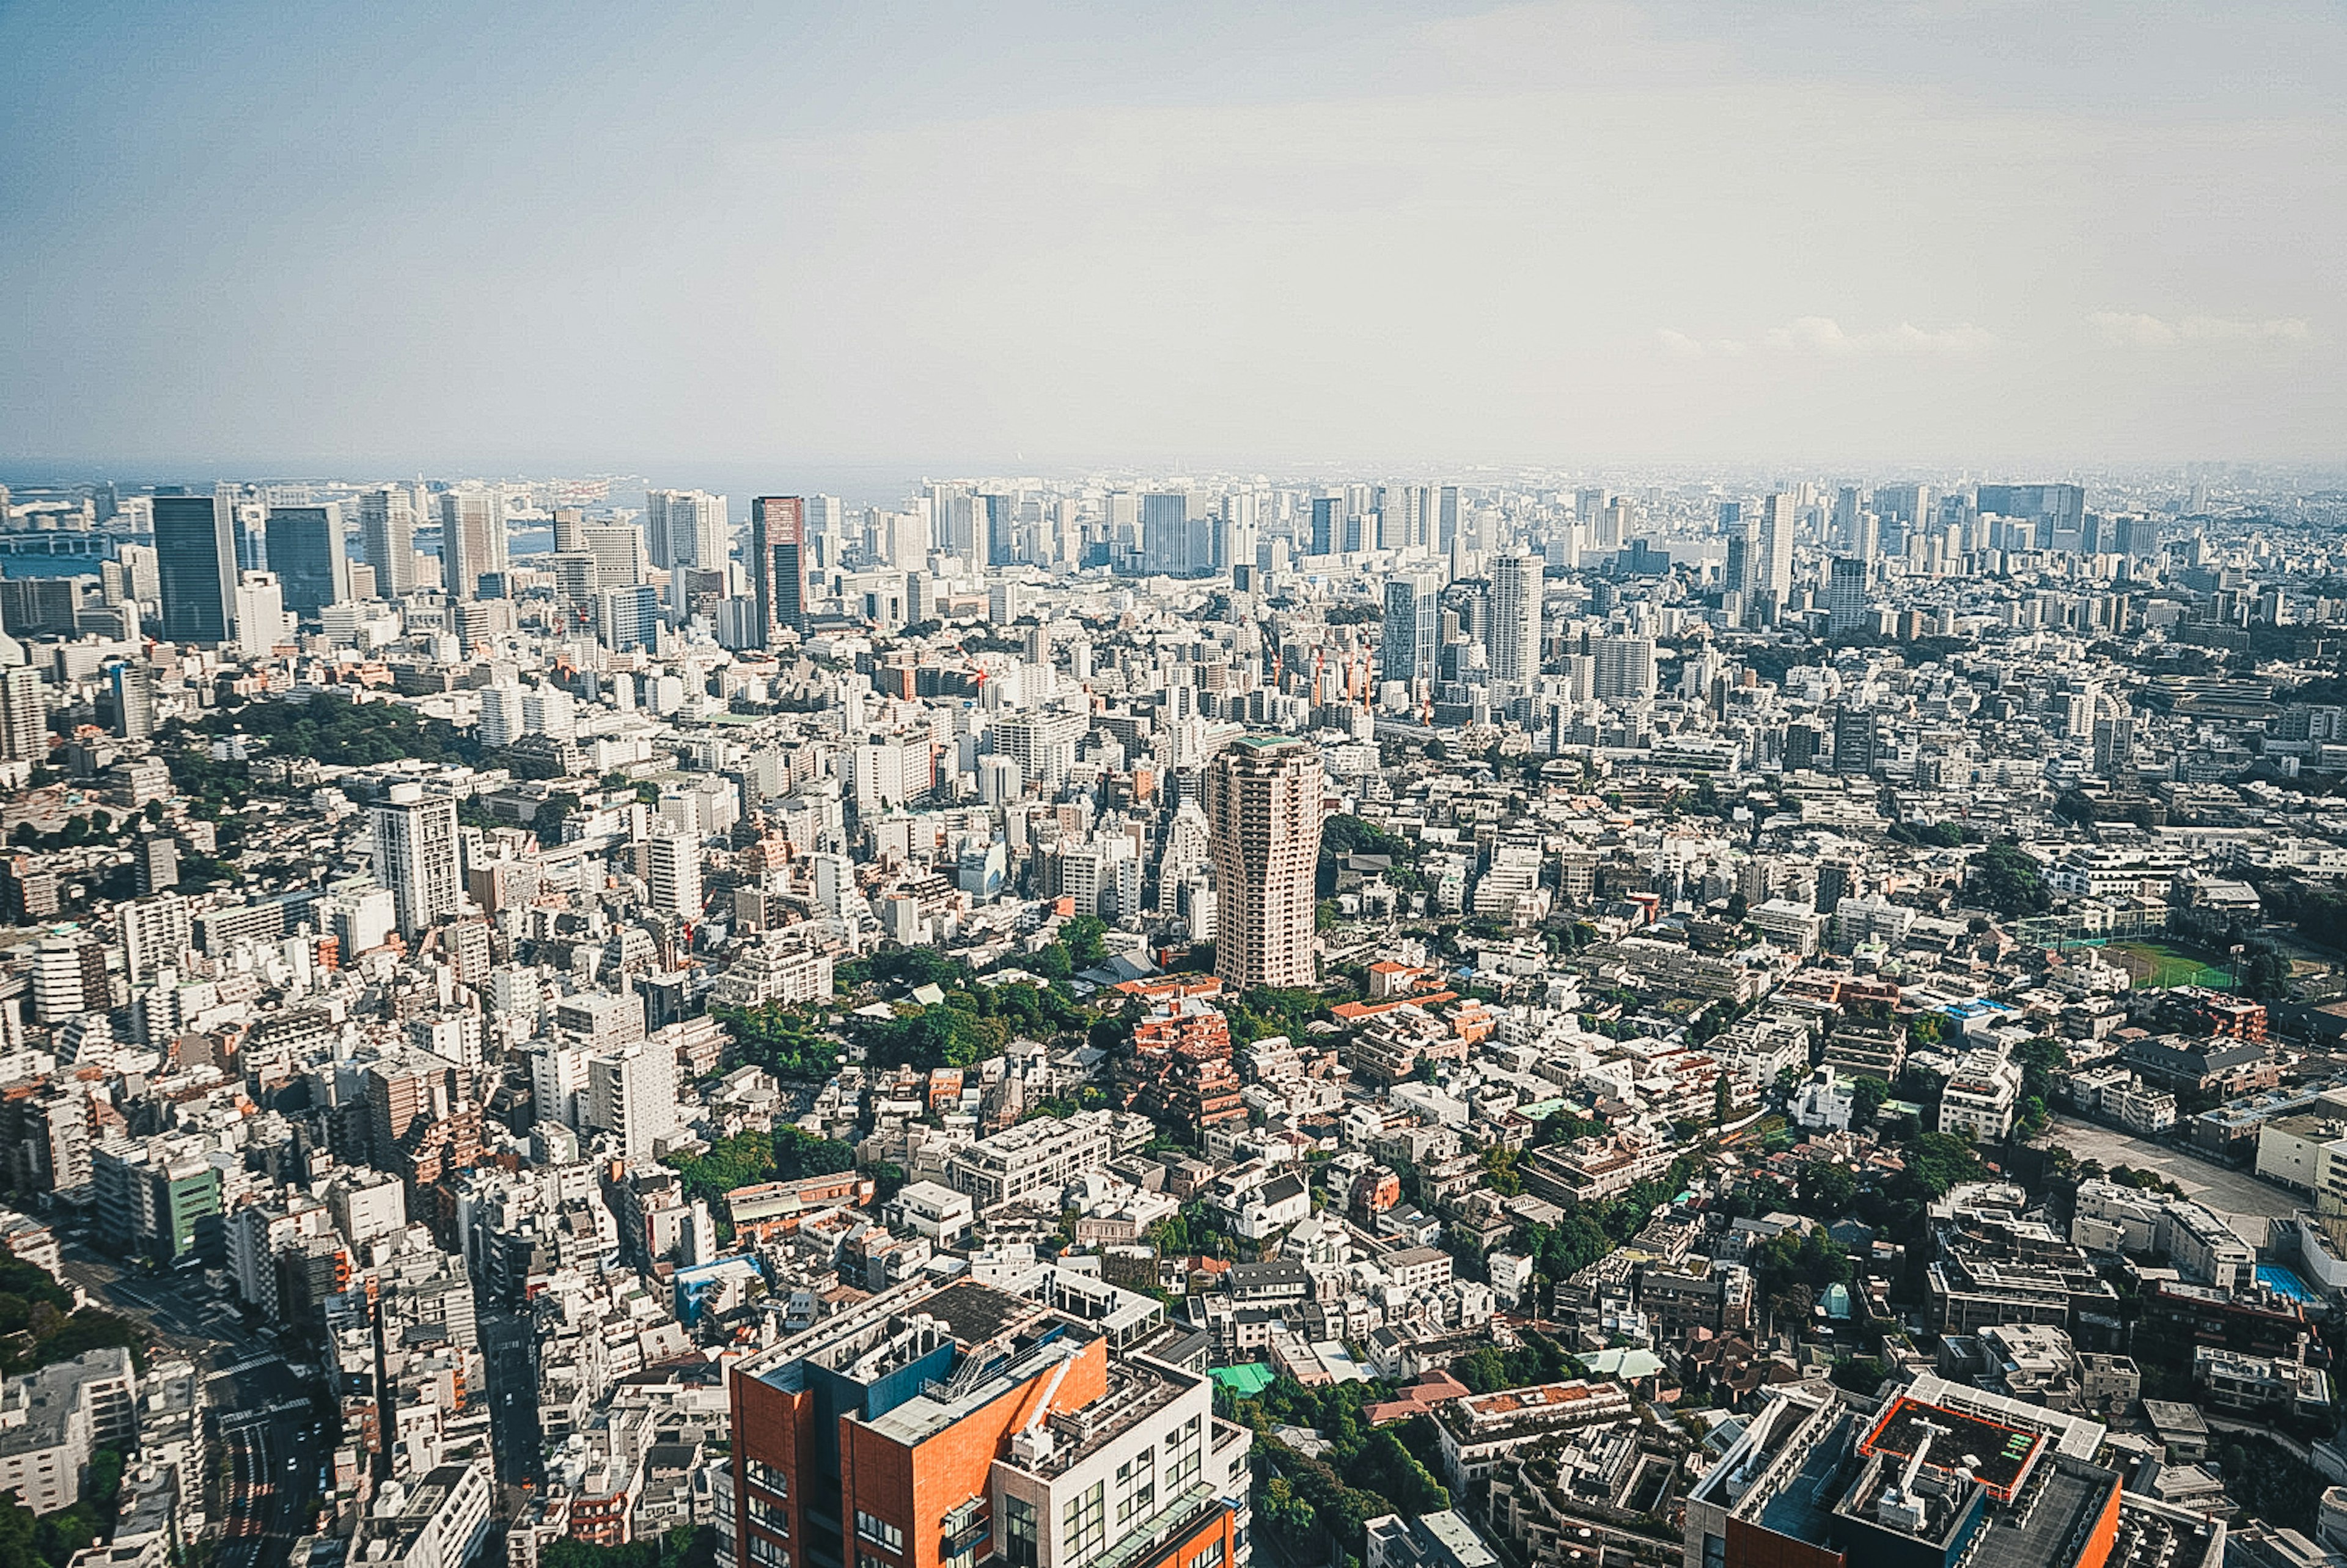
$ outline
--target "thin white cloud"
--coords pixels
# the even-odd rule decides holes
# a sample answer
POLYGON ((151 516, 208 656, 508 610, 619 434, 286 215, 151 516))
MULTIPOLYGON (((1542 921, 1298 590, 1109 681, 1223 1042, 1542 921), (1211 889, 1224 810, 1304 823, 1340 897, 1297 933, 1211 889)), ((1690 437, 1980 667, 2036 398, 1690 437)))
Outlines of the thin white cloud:
MULTIPOLYGON (((1764 348, 1778 353, 1831 358, 1873 355, 1961 355, 1982 352, 1997 343, 1993 333, 1968 323, 1942 329, 1924 329, 1903 321, 1894 327, 1859 333, 1849 332, 1831 317, 1804 316, 1761 333, 1758 342, 1764 348)), ((1737 339, 1702 340, 1673 328, 1657 328, 1656 339, 1665 353, 1676 358, 1737 357, 1748 354, 1750 345, 1737 339)))
POLYGON ((2311 339, 2311 324, 2303 318, 2253 319, 2190 315, 2169 319, 2146 313, 2103 311, 2090 313, 2086 320, 2106 343, 2123 347, 2161 349, 2192 345, 2255 343, 2304 343, 2311 339))

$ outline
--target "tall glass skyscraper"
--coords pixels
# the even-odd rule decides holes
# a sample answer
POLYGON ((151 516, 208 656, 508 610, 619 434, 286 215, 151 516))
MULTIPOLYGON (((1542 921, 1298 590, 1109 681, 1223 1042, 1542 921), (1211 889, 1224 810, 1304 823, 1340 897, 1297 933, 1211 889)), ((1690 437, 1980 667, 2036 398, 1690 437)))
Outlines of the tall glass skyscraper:
POLYGON ((752 501, 752 564, 761 647, 773 647, 774 631, 785 628, 804 633, 806 623, 806 572, 804 505, 801 497, 758 497, 752 501))
POLYGON ((328 605, 351 600, 352 585, 339 504, 271 507, 266 526, 266 551, 271 569, 279 579, 284 609, 301 616, 316 616, 328 605))
POLYGON ((234 510, 231 499, 224 492, 211 496, 159 494, 152 498, 155 547, 164 638, 176 643, 217 644, 229 641, 233 622, 232 596, 237 579, 234 510))

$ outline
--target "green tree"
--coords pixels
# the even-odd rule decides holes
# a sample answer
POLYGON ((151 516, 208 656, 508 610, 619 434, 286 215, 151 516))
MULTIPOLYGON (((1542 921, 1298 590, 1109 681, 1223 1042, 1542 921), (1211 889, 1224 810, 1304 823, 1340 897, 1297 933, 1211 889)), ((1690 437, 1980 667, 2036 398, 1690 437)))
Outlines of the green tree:
POLYGON ((1973 856, 1968 868, 1968 891, 1975 901, 2009 919, 2043 912, 2051 907, 2051 896, 2045 886, 2039 864, 2012 840, 2005 840, 1987 845, 1973 856))

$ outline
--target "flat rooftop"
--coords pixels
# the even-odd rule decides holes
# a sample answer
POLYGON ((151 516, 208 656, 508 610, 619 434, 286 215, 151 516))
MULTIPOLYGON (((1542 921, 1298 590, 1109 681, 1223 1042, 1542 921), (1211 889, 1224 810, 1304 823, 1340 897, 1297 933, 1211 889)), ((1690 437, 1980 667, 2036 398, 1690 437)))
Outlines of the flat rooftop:
POLYGON ((1902 1396, 1891 1406, 1860 1446, 1862 1453, 1895 1455, 1903 1461, 1930 1442, 1925 1467, 1948 1472, 1965 1468, 2000 1499, 2010 1499, 2044 1440, 2040 1434, 1902 1396))

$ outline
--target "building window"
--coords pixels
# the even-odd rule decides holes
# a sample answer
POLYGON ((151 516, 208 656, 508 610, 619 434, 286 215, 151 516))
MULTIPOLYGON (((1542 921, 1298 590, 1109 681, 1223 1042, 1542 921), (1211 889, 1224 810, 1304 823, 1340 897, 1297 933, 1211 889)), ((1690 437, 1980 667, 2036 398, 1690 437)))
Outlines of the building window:
POLYGON ((791 1568, 792 1555, 787 1548, 753 1532, 748 1536, 748 1560, 761 1568, 791 1568))
POLYGON ((1005 1521, 1006 1559, 1010 1568, 1036 1568, 1039 1561, 1039 1535, 1037 1513, 1032 1503, 1015 1497, 1007 1497, 1005 1501, 1005 1521))
POLYGON ((1703 1543, 1703 1568, 1724 1568, 1726 1553, 1725 1536, 1706 1533, 1703 1543))
POLYGON ((789 1495, 787 1475, 782 1471, 757 1459, 744 1457, 744 1475, 747 1481, 777 1498, 787 1499, 789 1495))
POLYGON ((1178 1494, 1194 1480, 1202 1468, 1203 1448, 1200 1440, 1202 1433, 1202 1418, 1194 1417, 1167 1438, 1165 1444, 1167 1458, 1165 1483, 1168 1497, 1178 1494))
POLYGON ((1145 1447, 1116 1471, 1117 1495, 1116 1523, 1121 1532, 1137 1517, 1145 1520, 1153 1514, 1155 1492, 1153 1448, 1145 1447))
POLYGON ((859 1538, 881 1546, 890 1553, 902 1553, 904 1539, 901 1528, 859 1509, 856 1514, 856 1532, 859 1538))
POLYGON ((1075 1568, 1099 1553, 1105 1543, 1106 1522, 1105 1482, 1098 1482, 1064 1505, 1058 1561, 1066 1568, 1075 1568))
POLYGON ((1187 1568, 1219 1568, 1225 1560, 1225 1553, 1223 1541, 1218 1537, 1188 1559, 1187 1568))
POLYGON ((745 1494, 745 1509, 750 1521, 762 1529, 769 1531, 778 1537, 787 1539, 790 1535, 787 1510, 753 1491, 745 1494))

